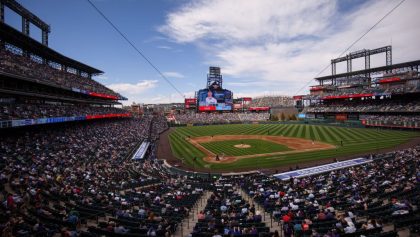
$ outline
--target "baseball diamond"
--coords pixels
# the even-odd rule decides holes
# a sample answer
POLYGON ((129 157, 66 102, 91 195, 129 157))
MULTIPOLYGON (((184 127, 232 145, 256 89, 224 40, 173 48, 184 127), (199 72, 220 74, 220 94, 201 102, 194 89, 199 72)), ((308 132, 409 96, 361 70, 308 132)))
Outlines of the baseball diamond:
POLYGON ((247 169, 251 170, 262 168, 270 168, 282 166, 292 166, 305 162, 359 154, 369 152, 374 152, 380 149, 393 147, 406 142, 419 134, 414 132, 389 130, 381 130, 365 128, 350 128, 334 126, 298 124, 239 124, 235 125, 222 125, 183 127, 176 128, 169 136, 170 146, 175 157, 182 158, 185 165, 198 168, 207 168, 220 171, 236 169, 247 169), (234 149, 233 145, 243 143, 252 146, 247 149, 234 149), (216 155, 225 154, 216 161, 216 155), (286 149, 279 151, 279 145, 286 149))

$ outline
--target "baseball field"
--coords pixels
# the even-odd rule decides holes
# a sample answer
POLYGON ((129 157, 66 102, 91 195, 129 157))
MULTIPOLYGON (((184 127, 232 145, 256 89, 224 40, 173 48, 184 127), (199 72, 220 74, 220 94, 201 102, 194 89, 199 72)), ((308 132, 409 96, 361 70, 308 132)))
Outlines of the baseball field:
POLYGON ((350 128, 334 126, 298 124, 238 124, 236 125, 223 125, 180 127, 173 130, 169 135, 169 140, 172 153, 186 165, 211 171, 228 171, 235 170, 273 168, 283 166, 294 166, 303 163, 325 159, 337 158, 378 151, 382 149, 396 147, 420 135, 418 132, 373 129, 363 128, 350 128))

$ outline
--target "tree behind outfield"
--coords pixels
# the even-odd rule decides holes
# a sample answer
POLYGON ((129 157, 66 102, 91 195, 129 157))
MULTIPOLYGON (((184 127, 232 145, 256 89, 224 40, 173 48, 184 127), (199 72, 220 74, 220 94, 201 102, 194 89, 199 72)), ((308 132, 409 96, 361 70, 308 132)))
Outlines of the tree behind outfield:
POLYGON ((283 121, 285 121, 286 118, 283 112, 282 112, 280 116, 280 120, 283 121))

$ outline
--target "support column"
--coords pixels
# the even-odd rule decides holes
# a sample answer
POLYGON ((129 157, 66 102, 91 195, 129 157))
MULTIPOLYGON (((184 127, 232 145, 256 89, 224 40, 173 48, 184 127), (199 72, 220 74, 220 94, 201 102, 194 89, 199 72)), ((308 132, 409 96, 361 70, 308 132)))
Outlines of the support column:
MULTIPOLYGON (((392 46, 388 46, 386 50, 386 65, 388 66, 392 65, 392 46)), ((388 70, 387 73, 391 72, 391 70, 388 70)))
POLYGON ((331 68, 332 72, 331 70, 333 76, 334 75, 336 74, 336 63, 332 61, 331 62, 331 68))
MULTIPOLYGON (((371 52, 367 51, 365 57, 365 70, 370 69, 370 53, 371 52)), ((366 73, 365 77, 366 76, 368 78, 370 77, 370 73, 366 73)))
MULTIPOLYGON (((0 1, 0 22, 3 23, 4 23, 5 19, 4 14, 4 5, 3 1, 0 1)), ((4 40, 0 37, 0 48, 3 49, 5 48, 5 44, 4 40)))
POLYGON ((3 1, 0 1, 0 20, 3 24, 5 20, 4 11, 4 5, 3 1))
POLYGON ((26 18, 23 16, 22 17, 22 33, 28 36, 30 35, 30 21, 26 18))
POLYGON ((48 46, 48 32, 44 30, 42 30, 42 44, 46 46, 48 46))
MULTIPOLYGON (((23 15, 22 17, 22 33, 27 36, 30 36, 30 28, 29 30, 30 25, 30 21, 26 18, 23 15)), ((29 51, 24 50, 23 53, 23 54, 25 57, 29 57, 30 56, 28 52, 29 51)))
POLYGON ((390 49, 386 51, 386 65, 388 66, 392 65, 392 50, 390 46, 390 49))
POLYGON ((347 71, 348 73, 352 71, 352 60, 350 56, 351 55, 347 55, 347 71))
POLYGON ((368 53, 365 57, 365 69, 370 69, 370 56, 368 53))

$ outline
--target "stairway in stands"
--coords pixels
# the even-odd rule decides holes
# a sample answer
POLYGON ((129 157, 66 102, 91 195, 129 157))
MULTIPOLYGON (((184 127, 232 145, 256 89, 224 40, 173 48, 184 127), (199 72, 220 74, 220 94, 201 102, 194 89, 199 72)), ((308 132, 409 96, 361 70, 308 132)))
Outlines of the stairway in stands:
POLYGON ((200 211, 203 211, 206 205, 208 200, 212 193, 212 192, 208 191, 204 191, 203 195, 201 197, 196 203, 190 211, 188 218, 185 218, 179 225, 176 232, 175 232, 173 236, 176 237, 181 237, 188 236, 193 230, 193 229, 197 222, 197 216, 200 211))
POLYGON ((276 230, 281 234, 282 232, 280 224, 274 221, 272 217, 271 219, 269 212, 268 214, 260 204, 259 206, 259 203, 254 201, 243 189, 239 189, 242 197, 246 200, 251 204, 254 205, 256 210, 261 211, 261 215, 263 216, 262 221, 270 228, 270 232, 275 232, 276 230))

